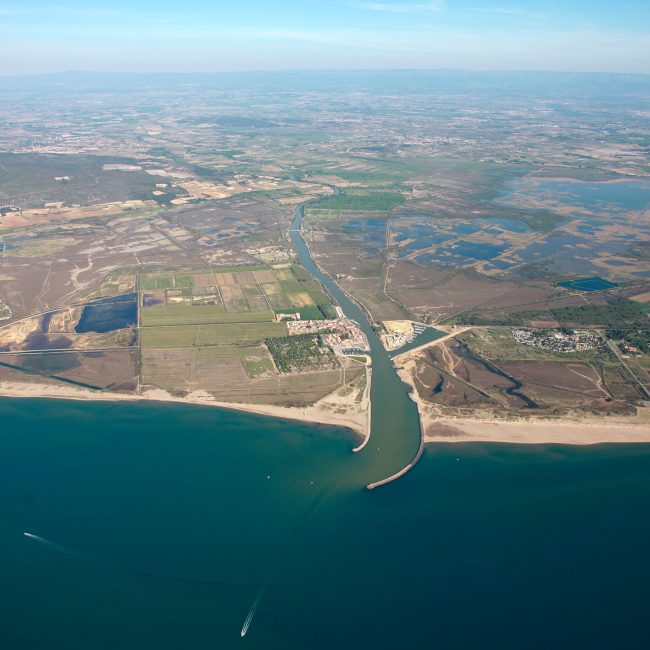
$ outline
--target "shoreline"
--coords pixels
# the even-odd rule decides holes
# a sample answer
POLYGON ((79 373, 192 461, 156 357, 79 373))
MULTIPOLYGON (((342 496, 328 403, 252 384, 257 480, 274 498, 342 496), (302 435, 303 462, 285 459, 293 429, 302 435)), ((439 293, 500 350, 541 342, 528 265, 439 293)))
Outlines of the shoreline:
POLYGON ((124 402, 147 401, 205 406, 255 414, 302 422, 347 428, 359 439, 366 440, 369 436, 369 421, 370 417, 369 396, 364 402, 365 410, 356 417, 323 410, 322 404, 332 396, 326 396, 313 405, 302 408, 271 405, 223 402, 216 400, 205 391, 195 391, 184 397, 176 397, 164 390, 155 388, 139 394, 121 393, 113 393, 73 387, 34 383, 0 382, 0 397, 14 398, 55 399, 77 401, 124 402))
MULTIPOLYGON (((509 444, 554 444, 577 445, 650 443, 650 408, 638 407, 638 415, 629 417, 612 416, 576 418, 560 417, 556 419, 546 418, 521 418, 513 420, 503 420, 491 418, 457 418, 440 415, 434 406, 425 404, 418 394, 412 379, 412 369, 415 363, 415 357, 409 350, 402 359, 402 364, 398 371, 399 377, 411 388, 411 396, 417 405, 424 444, 447 443, 486 442, 509 444)), ((434 345, 442 339, 438 339, 428 345, 434 345)))
POLYGON ((631 418, 629 424, 619 419, 600 422, 594 418, 582 420, 561 419, 557 421, 538 419, 511 421, 463 418, 438 418, 424 415, 427 428, 425 429, 425 444, 445 443, 490 442, 517 444, 558 444, 580 446, 603 444, 650 444, 650 423, 647 418, 631 418))

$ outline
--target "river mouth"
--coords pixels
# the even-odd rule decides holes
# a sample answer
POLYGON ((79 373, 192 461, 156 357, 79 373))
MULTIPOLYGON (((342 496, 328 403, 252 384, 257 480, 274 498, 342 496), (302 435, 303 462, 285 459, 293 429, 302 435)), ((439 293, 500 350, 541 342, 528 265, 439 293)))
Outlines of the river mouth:
POLYGON ((358 323, 368 340, 372 360, 371 403, 371 429, 368 441, 357 456, 364 458, 359 473, 370 487, 375 487, 392 477, 398 478, 406 468, 410 468, 418 459, 424 447, 417 406, 410 396, 410 389, 398 376, 390 357, 373 328, 364 310, 345 293, 331 277, 320 269, 312 257, 308 246, 302 236, 302 224, 305 217, 305 209, 302 204, 296 208, 290 231, 291 238, 303 267, 324 286, 326 290, 342 309, 345 315, 358 323))

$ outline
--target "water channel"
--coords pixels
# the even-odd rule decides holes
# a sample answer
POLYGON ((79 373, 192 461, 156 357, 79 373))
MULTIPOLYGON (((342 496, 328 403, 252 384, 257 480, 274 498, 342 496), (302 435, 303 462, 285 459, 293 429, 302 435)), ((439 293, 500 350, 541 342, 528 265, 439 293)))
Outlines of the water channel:
POLYGON ((321 282, 343 310, 346 316, 359 323, 369 342, 372 360, 371 405, 371 433, 368 442, 361 451, 365 460, 359 476, 371 486, 397 474, 419 458, 422 448, 422 439, 416 403, 409 396, 410 389, 398 376, 388 353, 385 349, 362 308, 347 296, 334 280, 317 266, 302 235, 302 225, 304 218, 304 205, 296 207, 290 234, 302 265, 311 275, 321 282))

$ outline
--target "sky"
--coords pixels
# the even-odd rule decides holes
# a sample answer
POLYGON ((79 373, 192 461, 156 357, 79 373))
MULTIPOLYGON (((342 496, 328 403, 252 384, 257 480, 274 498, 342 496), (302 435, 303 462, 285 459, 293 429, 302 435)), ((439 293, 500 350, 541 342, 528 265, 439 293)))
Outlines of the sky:
POLYGON ((251 70, 350 69, 432 69, 589 71, 650 73, 650 0, 336 0, 332 1, 214 0, 116 0, 100 3, 89 0, 0 0, 0 74, 23 74, 76 71, 153 72, 210 72, 251 70))

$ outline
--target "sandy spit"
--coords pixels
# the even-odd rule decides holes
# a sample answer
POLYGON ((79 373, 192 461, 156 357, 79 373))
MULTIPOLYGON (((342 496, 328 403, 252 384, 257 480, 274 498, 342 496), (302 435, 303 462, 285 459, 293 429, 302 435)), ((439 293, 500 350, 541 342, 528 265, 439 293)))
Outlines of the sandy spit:
POLYGON ((528 444, 551 444, 588 445, 610 443, 650 443, 650 422, 645 418, 634 417, 625 422, 620 419, 610 420, 606 417, 581 420, 529 420, 512 422, 507 421, 429 417, 424 418, 426 423, 425 442, 429 443, 452 442, 490 442, 528 444))

